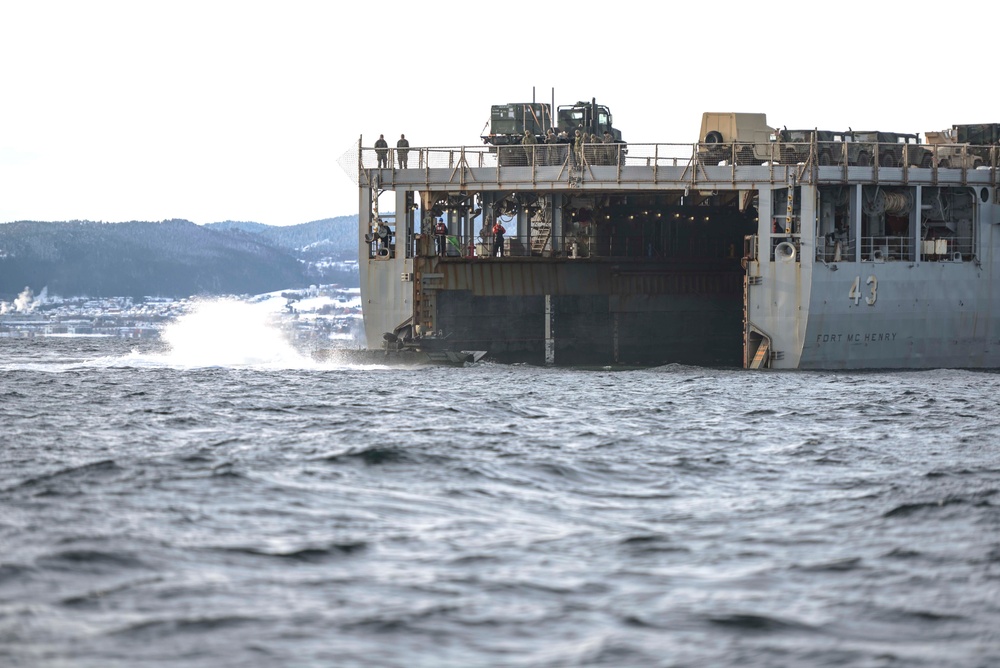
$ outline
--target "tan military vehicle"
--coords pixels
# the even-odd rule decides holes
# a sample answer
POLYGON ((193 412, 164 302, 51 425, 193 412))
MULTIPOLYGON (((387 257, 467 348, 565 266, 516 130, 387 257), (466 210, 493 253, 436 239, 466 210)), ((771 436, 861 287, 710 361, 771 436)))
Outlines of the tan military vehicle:
POLYGON ((704 112, 702 121, 698 151, 699 163, 707 165, 716 165, 722 162, 744 165, 757 165, 777 159, 772 153, 777 136, 777 130, 767 125, 765 113, 715 112, 704 112))
POLYGON ((953 167, 975 169, 983 164, 983 158, 970 150, 968 142, 959 142, 954 127, 940 131, 928 131, 924 133, 926 141, 925 148, 929 149, 921 166, 928 167, 932 165, 935 157, 939 167, 953 167))

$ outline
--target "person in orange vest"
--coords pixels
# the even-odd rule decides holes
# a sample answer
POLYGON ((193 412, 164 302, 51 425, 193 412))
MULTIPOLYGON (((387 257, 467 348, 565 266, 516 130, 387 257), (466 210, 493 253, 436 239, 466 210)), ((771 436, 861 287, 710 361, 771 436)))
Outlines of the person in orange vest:
POLYGON ((494 239, 492 253, 492 257, 504 257, 504 235, 506 231, 504 227, 498 219, 493 226, 492 231, 494 239))
POLYGON ((447 240, 448 228, 446 223, 440 217, 435 224, 435 234, 437 255, 442 256, 446 255, 447 249, 447 240))

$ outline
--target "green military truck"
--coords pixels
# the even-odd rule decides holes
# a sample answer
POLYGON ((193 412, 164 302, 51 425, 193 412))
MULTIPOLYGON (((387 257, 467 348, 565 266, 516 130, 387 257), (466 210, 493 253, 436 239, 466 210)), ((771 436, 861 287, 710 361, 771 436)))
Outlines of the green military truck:
POLYGON ((492 146, 490 152, 497 152, 500 165, 521 166, 529 164, 530 156, 521 145, 526 134, 532 135, 536 141, 543 137, 548 129, 554 127, 550 104, 533 103, 510 103, 492 106, 488 134, 481 137, 484 142, 492 146))
POLYGON ((795 164, 807 162, 813 149, 813 142, 815 138, 815 160, 818 165, 840 164, 843 159, 843 145, 847 132, 813 130, 790 130, 783 128, 778 133, 778 149, 777 153, 782 164, 795 164))
POLYGON ((605 131, 610 132, 614 144, 623 145, 621 132, 614 127, 611 112, 607 106, 597 104, 595 98, 589 102, 581 101, 571 105, 559 106, 553 119, 551 105, 543 103, 510 103, 492 106, 488 134, 480 136, 484 143, 497 148, 501 165, 528 165, 528 157, 522 145, 526 132, 533 136, 537 145, 544 144, 547 132, 550 128, 556 133, 565 132, 570 143, 577 129, 603 138, 605 131))
POLYGON ((558 126, 556 132, 565 131, 571 138, 577 129, 602 137, 605 131, 609 131, 615 143, 622 143, 621 131, 613 127, 612 116, 608 107, 597 104, 595 98, 589 102, 581 101, 571 105, 560 106, 557 111, 558 126))
POLYGON ((984 164, 993 165, 994 156, 1000 162, 1000 155, 996 155, 1000 149, 1000 123, 953 125, 954 134, 959 144, 969 144, 969 152, 981 158, 984 164))
POLYGON ((496 146, 502 146, 516 144, 520 145, 526 129, 537 138, 543 138, 548 128, 554 127, 550 105, 542 103, 510 103, 492 106, 489 127, 489 134, 482 136, 484 143, 496 146))
POLYGON ((919 135, 915 134, 875 131, 856 131, 851 130, 848 134, 847 156, 849 165, 870 166, 876 158, 880 167, 897 167, 903 165, 904 151, 904 146, 908 145, 905 150, 909 164, 920 164, 926 154, 924 147, 917 147, 920 143, 919 135))

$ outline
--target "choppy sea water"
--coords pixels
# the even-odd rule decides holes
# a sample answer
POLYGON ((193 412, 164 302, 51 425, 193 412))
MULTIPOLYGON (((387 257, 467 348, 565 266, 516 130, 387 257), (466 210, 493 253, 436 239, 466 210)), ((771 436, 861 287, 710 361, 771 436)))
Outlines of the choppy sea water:
POLYGON ((0 666, 430 666, 997 666, 1000 658, 1000 374, 945 370, 899 373, 756 372, 672 366, 642 370, 575 370, 481 364, 460 368, 396 368, 313 362, 264 337, 232 334, 216 346, 201 332, 202 346, 105 339, 0 339, 0 666))

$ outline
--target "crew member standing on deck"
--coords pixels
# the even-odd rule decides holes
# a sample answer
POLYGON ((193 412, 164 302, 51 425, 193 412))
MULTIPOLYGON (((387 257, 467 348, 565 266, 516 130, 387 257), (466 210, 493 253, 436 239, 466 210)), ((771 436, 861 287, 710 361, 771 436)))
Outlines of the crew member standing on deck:
POLYGON ((566 130, 561 130, 557 135, 556 139, 559 146, 558 150, 557 159, 555 164, 562 164, 566 162, 572 152, 572 141, 566 130))
POLYGON ((605 164, 612 165, 618 164, 618 160, 616 148, 614 145, 614 139, 609 130, 604 130, 602 143, 605 144, 604 156, 605 164))
POLYGON ((504 257, 504 235, 506 231, 504 227, 498 219, 492 229, 494 240, 492 252, 492 257, 504 257))
POLYGON ((401 134, 400 138, 397 142, 397 161, 400 169, 406 169, 407 167, 409 144, 408 140, 405 138, 405 134, 401 134))
POLYGON ((535 135, 530 130, 526 129, 523 136, 522 141, 526 158, 526 164, 530 165, 533 164, 534 158, 534 148, 537 141, 535 135))
POLYGON ((387 163, 388 145, 382 133, 379 138, 375 143, 375 149, 378 160, 378 168, 387 168, 387 163))
POLYGON ((557 149, 556 145, 558 141, 557 137, 553 129, 549 128, 546 133, 544 141, 547 146, 544 154, 544 164, 558 164, 557 157, 557 149))
POLYGON ((448 228, 443 219, 439 218, 435 225, 435 234, 437 255, 442 256, 446 255, 447 249, 447 242, 448 228))

